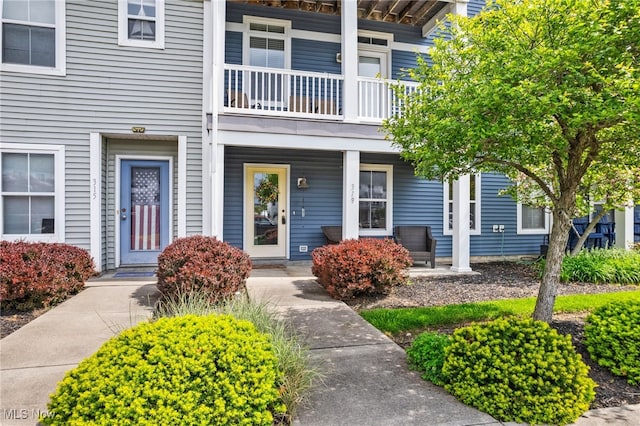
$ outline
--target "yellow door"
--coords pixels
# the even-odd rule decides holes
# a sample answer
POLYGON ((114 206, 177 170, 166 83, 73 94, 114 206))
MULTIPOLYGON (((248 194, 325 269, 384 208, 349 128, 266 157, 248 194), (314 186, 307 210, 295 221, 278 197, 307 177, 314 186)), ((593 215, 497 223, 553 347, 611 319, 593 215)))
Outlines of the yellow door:
POLYGON ((287 258, 287 232, 288 228, 287 195, 287 177, 288 167, 275 165, 245 165, 244 226, 245 243, 244 247, 246 252, 253 258, 287 258))

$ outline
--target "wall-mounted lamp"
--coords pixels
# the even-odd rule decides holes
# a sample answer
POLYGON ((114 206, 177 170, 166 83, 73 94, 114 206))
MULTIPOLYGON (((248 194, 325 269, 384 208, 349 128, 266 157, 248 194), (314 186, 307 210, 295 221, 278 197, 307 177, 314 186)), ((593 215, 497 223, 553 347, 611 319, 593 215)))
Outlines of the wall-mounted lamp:
POLYGON ((300 189, 305 189, 309 188, 308 183, 306 177, 299 177, 297 180, 297 188, 300 189))
POLYGON ((342 57, 340 52, 338 53, 336 53, 336 61, 337 63, 341 63, 342 61, 342 57))
POLYGON ((208 132, 212 130, 213 128, 213 114, 211 113, 206 113, 206 127, 208 132))

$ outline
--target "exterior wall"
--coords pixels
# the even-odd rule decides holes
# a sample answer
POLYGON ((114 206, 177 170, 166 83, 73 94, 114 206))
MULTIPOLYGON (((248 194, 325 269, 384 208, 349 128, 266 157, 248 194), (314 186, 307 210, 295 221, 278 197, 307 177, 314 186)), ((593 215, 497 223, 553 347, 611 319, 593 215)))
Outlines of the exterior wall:
MULTIPOLYGON (((132 126, 146 127, 146 135, 187 135, 187 225, 187 233, 202 232, 202 180, 201 176, 203 48, 203 2, 167 0, 165 8, 165 49, 126 47, 118 46, 118 2, 92 2, 84 0, 66 0, 66 76, 54 76, 9 72, 3 72, 0 77, 2 94, 0 106, 1 141, 8 143, 65 144, 66 187, 65 191, 66 215, 65 241, 89 249, 89 200, 89 133, 131 135, 132 126)), ((103 194, 113 189, 103 185, 103 194)))
MULTIPOLYGON (((289 150, 232 147, 225 147, 225 193, 224 240, 235 246, 243 248, 243 163, 270 163, 291 165, 291 179, 289 183, 290 205, 290 260, 309 260, 309 254, 314 248, 326 244, 320 229, 321 225, 340 225, 342 220, 342 152, 332 151, 289 150), (296 177, 305 176, 309 183, 309 189, 302 191, 296 188, 296 177), (299 245, 308 245, 309 253, 299 253, 299 245), (304 218, 299 215, 304 202, 306 214, 304 218)), ((434 237, 438 239, 437 256, 448 257, 452 256, 451 235, 443 235, 443 184, 436 181, 428 181, 414 176, 413 168, 397 155, 361 153, 361 163, 393 165, 393 225, 431 225, 434 237)), ((510 183, 505 177, 495 174, 483 174, 481 186, 481 235, 471 235, 471 256, 534 255, 539 253, 543 235, 516 235, 516 204, 510 197, 497 194, 510 183), (492 233, 492 224, 504 224, 506 233, 492 233)))

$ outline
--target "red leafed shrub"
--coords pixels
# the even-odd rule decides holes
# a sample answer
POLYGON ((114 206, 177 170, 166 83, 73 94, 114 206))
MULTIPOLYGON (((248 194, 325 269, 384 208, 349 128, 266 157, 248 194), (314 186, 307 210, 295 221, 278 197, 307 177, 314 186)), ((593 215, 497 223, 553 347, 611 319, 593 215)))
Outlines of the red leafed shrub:
POLYGON ((194 291, 201 291, 207 294, 211 302, 215 303, 232 295, 243 287, 252 267, 251 260, 245 252, 213 237, 197 235, 189 237, 178 239, 164 249, 158 258, 158 288, 165 298, 173 298, 194 291))
POLYGON ((347 240, 335 245, 329 245, 317 248, 312 253, 313 266, 312 271, 322 286, 336 299, 343 300, 362 295, 388 294, 392 286, 407 283, 408 279, 407 269, 412 265, 409 253, 405 248, 389 239, 361 239, 359 240, 347 240))
POLYGON ((1 241, 0 246, 0 306, 4 309, 13 309, 24 311, 50 306, 60 302, 84 288, 85 281, 96 275, 94 262, 86 250, 66 244, 50 243, 31 243, 22 241, 16 242, 1 241))

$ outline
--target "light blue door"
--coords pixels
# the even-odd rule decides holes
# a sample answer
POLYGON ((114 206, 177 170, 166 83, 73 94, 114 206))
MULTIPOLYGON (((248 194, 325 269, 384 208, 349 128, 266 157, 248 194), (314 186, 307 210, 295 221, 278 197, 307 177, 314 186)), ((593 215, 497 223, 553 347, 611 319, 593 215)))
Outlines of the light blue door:
POLYGON ((169 216, 170 212, 169 197, 169 161, 135 160, 121 160, 120 235, 120 265, 155 264, 159 254, 169 241, 169 216))

